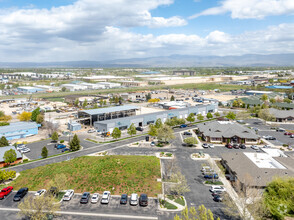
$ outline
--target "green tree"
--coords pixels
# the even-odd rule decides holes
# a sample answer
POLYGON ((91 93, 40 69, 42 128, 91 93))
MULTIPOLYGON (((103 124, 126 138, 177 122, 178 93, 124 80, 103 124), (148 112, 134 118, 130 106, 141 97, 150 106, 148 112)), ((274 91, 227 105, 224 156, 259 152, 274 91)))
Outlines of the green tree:
POLYGON ((155 126, 157 129, 161 127, 163 123, 162 122, 160 118, 158 118, 155 123, 155 126))
POLYGON ((195 121, 195 117, 194 113, 190 113, 186 119, 187 121, 191 123, 195 121))
POLYGON ((175 97, 172 95, 170 99, 170 101, 175 101, 175 97))
POLYGON ((136 129, 135 125, 132 123, 130 127, 127 129, 127 133, 131 136, 136 135, 137 132, 136 129))
POLYGON ((4 111, 0 111, 0 117, 4 117, 5 115, 4 111))
POLYGON ((16 171, 10 170, 0 170, 0 182, 6 181, 7 180, 12 179, 16 177, 16 171))
POLYGON ((149 128, 148 135, 153 136, 151 137, 156 137, 158 133, 157 132, 157 127, 156 129, 155 125, 151 124, 149 124, 149 128))
POLYGON ((54 132, 53 133, 51 137, 52 140, 56 142, 57 140, 58 142, 59 137, 57 132, 56 131, 54 132))
POLYGON ((268 101, 271 101, 269 102, 273 104, 276 103, 276 99, 272 98, 268 101))
POLYGON ((267 101, 268 100, 268 96, 265 94, 264 93, 261 97, 262 102, 263 101, 267 101))
POLYGON ((44 115, 43 114, 39 114, 36 119, 36 123, 41 124, 44 122, 44 115))
MULTIPOLYGON (((210 209, 206 209, 204 205, 202 205, 198 207, 198 210, 195 209, 195 207, 191 207, 189 210, 187 207, 181 212, 181 216, 176 215, 174 218, 174 220, 213 220, 215 219, 213 215, 213 214, 210 209)), ((220 218, 217 218, 217 220, 220 220, 220 218)))
POLYGON ((2 136, 0 140, 0 147, 10 146, 9 145, 9 143, 5 136, 2 136))
POLYGON ((106 105, 107 103, 105 99, 103 102, 103 105, 106 105))
POLYGON ((64 92, 66 91, 66 87, 62 87, 61 91, 64 92))
POLYGON ((158 132, 157 135, 158 140, 164 141, 166 143, 175 138, 173 130, 170 126, 166 125, 164 125, 160 128, 159 128, 157 132, 158 132))
POLYGON ((200 121, 204 120, 204 115, 203 117, 201 113, 200 113, 198 114, 197 115, 197 119, 200 121))
POLYGON ((284 102, 289 103, 293 102, 288 98, 285 98, 283 101, 284 102))
POLYGON ((79 105, 79 99, 76 99, 74 103, 74 104, 77 108, 79 105))
POLYGON ((176 121, 170 118, 168 118, 165 122, 165 124, 172 127, 176 125, 176 121))
POLYGON ((17 160, 17 156, 15 150, 11 149, 5 152, 3 157, 4 161, 4 162, 9 164, 15 162, 17 160))
POLYGON ((40 108, 39 107, 37 108, 36 109, 32 111, 31 118, 32 121, 36 121, 37 119, 37 117, 40 113, 41 115, 40 108))
POLYGON ((119 102, 119 98, 116 96, 115 95, 114 102, 116 104, 120 103, 119 102))
POLYGON ((145 96, 147 101, 150 99, 151 99, 151 93, 149 93, 145 96))
POLYGON ((206 116, 209 120, 210 119, 214 117, 213 116, 211 112, 208 112, 206 116))
POLYGON ((120 129, 116 127, 116 129, 115 127, 111 135, 114 139, 117 139, 121 137, 121 130, 118 130, 120 129))
POLYGON ((103 99, 100 99, 99 102, 100 106, 103 106, 103 99))
POLYGON ((88 102, 86 98, 83 103, 83 108, 86 108, 88 104, 88 102))
POLYGON ((41 154, 42 158, 47 158, 48 156, 48 150, 46 146, 45 145, 42 149, 42 150, 41 154))
POLYGON ((269 111, 268 109, 261 109, 258 114, 258 117, 266 121, 273 121, 275 118, 269 111))
POLYGON ((93 107, 95 109, 99 108, 98 107, 98 104, 96 102, 93 107))
POLYGON ((219 112, 215 112, 214 115, 218 117, 220 116, 220 113, 219 112))
POLYGON ((230 119, 231 120, 235 120, 236 118, 236 114, 235 113, 230 111, 229 113, 228 111, 228 115, 227 113, 226 118, 230 119))
POLYGON ((75 151, 79 150, 81 146, 80 145, 80 141, 76 133, 73 137, 73 138, 69 144, 70 145, 70 149, 71 151, 75 151))
POLYGON ((194 137, 189 137, 184 139, 184 143, 186 143, 186 144, 191 146, 197 144, 198 144, 198 142, 196 138, 194 137))

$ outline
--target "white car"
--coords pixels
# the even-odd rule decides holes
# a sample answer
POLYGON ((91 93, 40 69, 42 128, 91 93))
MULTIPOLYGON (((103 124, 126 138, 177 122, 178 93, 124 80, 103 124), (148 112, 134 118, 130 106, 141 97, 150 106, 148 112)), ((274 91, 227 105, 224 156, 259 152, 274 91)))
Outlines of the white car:
POLYGON ((44 189, 42 189, 38 191, 33 195, 37 196, 41 196, 45 194, 46 192, 46 190, 44 189))
POLYGON ((212 144, 208 144, 209 149, 210 148, 214 148, 214 145, 212 144))
POLYGON ((99 198, 99 194, 98 193, 94 193, 92 196, 91 201, 91 203, 97 203, 99 198))
POLYGON ((89 128, 88 133, 95 133, 97 131, 94 129, 90 129, 89 128))
POLYGON ((130 201, 130 205, 132 205, 136 206, 138 203, 138 194, 134 193, 132 195, 131 193, 130 201))
POLYGON ((257 145, 253 145, 250 147, 254 150, 259 150, 259 147, 255 146, 257 145))
POLYGON ((26 147, 25 147, 21 149, 20 152, 21 153, 26 153, 30 152, 30 149, 26 147))
POLYGON ((110 192, 108 191, 104 191, 102 196, 101 203, 102 204, 108 204, 110 199, 110 192))
POLYGON ((20 151, 21 150, 27 146, 23 144, 19 144, 18 146, 17 144, 16 150, 20 151))
POLYGON ((220 191, 224 192, 227 190, 222 186, 211 186, 209 190, 211 192, 220 191))
POLYGON ((74 190, 70 189, 71 190, 67 190, 63 197, 63 201, 67 201, 71 200, 74 194, 74 190))

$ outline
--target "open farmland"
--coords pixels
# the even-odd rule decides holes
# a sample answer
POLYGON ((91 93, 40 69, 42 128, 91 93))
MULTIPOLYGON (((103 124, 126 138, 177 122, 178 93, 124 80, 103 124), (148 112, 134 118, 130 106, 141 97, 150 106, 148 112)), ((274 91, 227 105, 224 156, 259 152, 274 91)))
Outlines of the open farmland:
POLYGON ((106 190, 110 190, 112 194, 119 194, 126 193, 130 194, 134 192, 139 193, 146 193, 152 197, 161 192, 161 183, 156 180, 161 177, 160 172, 160 163, 159 158, 147 156, 112 156, 96 157, 84 156, 69 161, 65 161, 60 163, 52 164, 28 170, 22 171, 20 176, 11 185, 16 189, 23 187, 27 187, 31 190, 38 190, 42 188, 48 188, 48 182, 60 174, 65 174, 68 180, 63 189, 73 189, 77 192, 83 192, 87 191, 92 193, 97 192, 101 193, 106 190))

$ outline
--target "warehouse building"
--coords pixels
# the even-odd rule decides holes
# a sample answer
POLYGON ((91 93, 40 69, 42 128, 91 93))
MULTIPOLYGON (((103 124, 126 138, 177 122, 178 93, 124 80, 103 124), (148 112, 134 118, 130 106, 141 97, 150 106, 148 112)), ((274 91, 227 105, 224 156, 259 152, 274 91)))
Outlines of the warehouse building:
POLYGON ((206 113, 211 112, 212 113, 217 111, 218 109, 218 103, 210 103, 212 104, 204 105, 198 105, 190 107, 165 111, 158 112, 146 114, 129 116, 130 117, 124 118, 120 118, 101 121, 97 121, 93 123, 96 130, 101 131, 107 131, 112 132, 115 127, 119 128, 121 130, 127 129, 131 124, 133 124, 137 127, 145 126, 156 122, 156 120, 160 118, 164 123, 167 119, 168 119, 176 117, 179 118, 187 118, 190 113, 192 113, 196 115, 200 113, 203 115, 208 114, 206 113))
POLYGON ((112 119, 127 117, 136 115, 136 110, 140 109, 139 108, 139 107, 129 105, 125 105, 123 106, 119 106, 107 108, 94 109, 88 110, 79 111, 78 113, 78 117, 77 121, 80 121, 81 123, 93 125, 94 123, 98 121, 102 121, 112 119))
POLYGON ((34 122, 17 122, 13 123, 10 123, 10 125, 0 127, 0 137, 5 136, 7 140, 11 140, 16 139, 23 138, 34 135, 38 134, 38 124, 34 122))
POLYGON ((44 92, 45 90, 40 88, 27 86, 21 86, 23 87, 19 87, 16 89, 20 92, 28 94, 40 92, 44 92))

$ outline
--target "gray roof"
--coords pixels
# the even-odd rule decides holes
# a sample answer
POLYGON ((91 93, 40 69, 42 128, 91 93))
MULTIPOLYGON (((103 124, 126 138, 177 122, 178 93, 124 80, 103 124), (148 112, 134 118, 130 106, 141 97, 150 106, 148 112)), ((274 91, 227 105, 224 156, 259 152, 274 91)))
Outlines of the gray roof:
POLYGON ((294 110, 282 110, 271 108, 269 110, 270 114, 274 115, 277 118, 288 118, 290 117, 294 118, 294 110))
POLYGON ((23 130, 36 128, 38 127, 37 123, 33 122, 16 122, 14 123, 10 123, 10 125, 4 126, 0 126, 0 133, 15 132, 17 132, 23 130))
POLYGON ((90 115, 95 115, 108 113, 112 112, 123 111, 130 110, 139 109, 139 107, 130 105, 123 105, 125 106, 120 106, 105 108, 96 109, 86 110, 80 111, 83 112, 84 112, 90 115))
POLYGON ((258 137, 253 130, 243 126, 238 123, 230 122, 226 123, 226 122, 213 121, 211 122, 206 122, 202 124, 197 125, 197 126, 204 136, 220 138, 220 137, 229 138, 234 137, 232 136, 237 136, 241 138, 256 139, 258 139, 258 137))
POLYGON ((11 149, 15 150, 17 158, 22 158, 22 156, 20 152, 16 150, 17 149, 13 146, 7 146, 5 147, 0 147, 0 162, 3 162, 4 161, 3 157, 4 157, 5 152, 11 149))
POLYGON ((235 153, 231 153, 221 154, 222 161, 223 160, 235 174, 240 181, 243 182, 247 180, 249 174, 250 180, 250 185, 255 186, 259 186, 264 187, 276 177, 281 176, 290 177, 294 176, 294 158, 290 157, 274 157, 274 159, 280 163, 288 169, 283 169, 261 168, 257 167, 243 152, 239 152, 235 153))
POLYGON ((278 103, 272 104, 272 106, 276 106, 280 108, 287 108, 294 109, 294 104, 290 103, 280 103, 276 102, 278 103))

